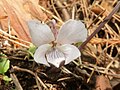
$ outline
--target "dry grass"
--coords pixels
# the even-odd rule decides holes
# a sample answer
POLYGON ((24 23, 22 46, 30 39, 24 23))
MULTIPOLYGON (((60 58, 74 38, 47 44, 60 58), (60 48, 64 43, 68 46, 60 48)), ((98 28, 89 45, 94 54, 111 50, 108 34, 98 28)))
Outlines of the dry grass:
MULTIPOLYGON (((26 61, 25 56, 27 55, 25 51, 29 46, 31 42, 29 41, 31 41, 26 22, 32 19, 37 19, 43 21, 47 23, 48 22, 52 19, 54 19, 57 21, 58 27, 62 25, 63 22, 67 20, 72 18, 73 19, 77 19, 81 20, 85 23, 86 27, 88 30, 88 36, 89 36, 99 27, 101 23, 103 23, 103 27, 99 28, 100 30, 96 35, 95 33, 91 40, 89 40, 81 51, 82 51, 82 62, 80 65, 77 61, 71 62, 73 63, 69 65, 62 68, 56 72, 58 75, 54 81, 53 79, 54 75, 51 76, 51 74, 46 67, 42 66, 37 67, 33 70, 25 66, 25 68, 19 68, 21 65, 14 65, 16 66, 12 65, 11 69, 14 69, 15 71, 26 72, 31 74, 35 77, 36 85, 36 86, 32 88, 37 88, 40 90, 43 88, 45 89, 52 90, 62 90, 67 89, 71 89, 69 88, 71 84, 67 84, 76 82, 73 80, 75 80, 79 83, 74 86, 76 86, 74 90, 85 89, 81 86, 84 84, 86 85, 85 88, 88 86, 89 87, 94 88, 98 90, 98 87, 94 87, 90 85, 95 85, 93 81, 94 79, 92 78, 98 78, 95 76, 103 75, 108 79, 111 84, 112 88, 116 87, 116 85, 120 83, 119 82, 113 83, 113 81, 117 80, 115 79, 120 80, 120 29, 120 11, 112 15, 112 18, 109 18, 108 22, 104 23, 104 21, 105 18, 111 13, 118 1, 119 0, 94 0, 94 2, 91 1, 93 0, 67 0, 66 2, 63 0, 56 0, 58 1, 52 0, 1 0, 0 3, 0 23, 1 27, 0 32, 0 52, 7 54, 9 59, 14 60, 12 59, 18 60, 19 63, 24 62, 26 61), (7 45, 4 41, 8 41, 7 45), (43 77, 41 76, 39 75, 43 75, 43 77)), ((32 68, 32 64, 30 64, 30 68, 31 66, 32 68)), ((19 88, 20 83, 18 86, 16 85, 19 88)), ((13 78, 13 74, 11 74, 12 76, 13 78)), ((23 87, 22 84, 21 87, 23 87)), ((101 85, 100 88, 102 87, 101 85)))

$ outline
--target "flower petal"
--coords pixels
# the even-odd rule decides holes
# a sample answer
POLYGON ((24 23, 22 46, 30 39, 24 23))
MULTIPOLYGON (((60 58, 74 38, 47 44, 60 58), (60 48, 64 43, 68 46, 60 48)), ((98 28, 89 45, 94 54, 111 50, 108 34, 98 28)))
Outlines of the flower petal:
POLYGON ((86 29, 84 24, 79 20, 80 21, 70 19, 70 21, 69 19, 66 23, 65 21, 65 24, 63 24, 58 34, 57 41, 58 43, 63 44, 69 44, 78 42, 82 42, 86 40, 87 36, 87 29, 86 29))
POLYGON ((58 68, 63 60, 64 61, 65 61, 65 57, 63 53, 58 49, 56 48, 52 48, 51 50, 46 53, 47 61, 52 64, 58 68))
POLYGON ((40 46, 40 45, 49 43, 55 39, 53 34, 51 30, 48 25, 40 23, 40 22, 36 20, 32 20, 28 22, 28 25, 32 39, 32 41, 36 46, 40 46))
POLYGON ((78 48, 75 46, 69 44, 65 44, 63 45, 58 47, 64 54, 66 58, 65 63, 65 65, 69 63, 78 57, 82 55, 81 54, 78 48))
POLYGON ((39 46, 37 50, 35 52, 34 56, 34 60, 38 63, 43 64, 47 66, 50 66, 47 61, 45 57, 46 52, 51 48, 51 45, 49 44, 46 44, 39 46))

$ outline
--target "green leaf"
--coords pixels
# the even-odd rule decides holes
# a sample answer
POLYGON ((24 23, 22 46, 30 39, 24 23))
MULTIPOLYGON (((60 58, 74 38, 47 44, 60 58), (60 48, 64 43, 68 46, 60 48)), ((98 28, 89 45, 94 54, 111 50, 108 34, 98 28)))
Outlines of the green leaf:
POLYGON ((3 80, 8 82, 12 80, 12 79, 5 75, 4 77, 3 75, 3 80))
POLYGON ((0 58, 1 56, 0 61, 0 74, 5 74, 3 73, 7 72, 8 68, 9 70, 10 65, 10 61, 7 59, 5 54, 0 54, 0 58))
POLYGON ((77 47, 78 47, 84 42, 79 42, 75 44, 77 47))
POLYGON ((29 49, 28 50, 29 54, 33 57, 33 55, 36 50, 36 46, 32 44, 31 44, 29 49))
POLYGON ((36 49, 36 46, 32 44, 30 44, 29 52, 30 51, 32 53, 34 53, 36 49))

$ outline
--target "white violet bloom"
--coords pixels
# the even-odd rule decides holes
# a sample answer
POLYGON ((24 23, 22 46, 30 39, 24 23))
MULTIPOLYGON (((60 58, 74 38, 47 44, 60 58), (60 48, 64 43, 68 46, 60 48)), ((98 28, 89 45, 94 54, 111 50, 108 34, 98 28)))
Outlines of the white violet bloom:
POLYGON ((33 44, 34 44, 38 47, 36 51, 35 50, 34 59, 37 63, 43 64, 50 67, 50 63, 58 68, 60 66, 61 62, 65 61, 65 65, 69 63, 78 57, 82 55, 81 54, 79 50, 76 46, 70 44, 73 44, 71 43, 84 42, 86 40, 87 36, 87 29, 86 29, 84 24, 79 20, 74 20, 70 19, 63 24, 58 32, 57 36, 55 36, 50 28, 47 24, 43 24, 36 20, 29 21, 28 24, 28 25, 30 32, 33 44))

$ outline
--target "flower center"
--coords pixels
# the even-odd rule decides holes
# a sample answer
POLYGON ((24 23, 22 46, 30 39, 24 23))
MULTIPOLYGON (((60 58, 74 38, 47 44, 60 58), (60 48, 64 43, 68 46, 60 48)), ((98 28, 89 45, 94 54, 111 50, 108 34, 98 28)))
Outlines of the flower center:
POLYGON ((52 43, 52 48, 55 48, 57 44, 55 41, 50 42, 52 43))

